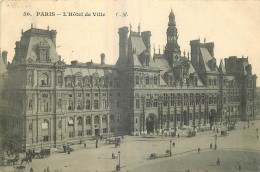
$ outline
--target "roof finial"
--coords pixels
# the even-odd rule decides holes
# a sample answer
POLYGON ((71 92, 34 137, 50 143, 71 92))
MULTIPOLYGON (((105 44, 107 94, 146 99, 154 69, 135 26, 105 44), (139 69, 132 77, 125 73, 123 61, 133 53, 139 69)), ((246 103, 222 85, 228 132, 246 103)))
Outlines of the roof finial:
POLYGON ((49 30, 49 24, 47 27, 47 30, 49 30))
POLYGON ((131 34, 132 27, 131 22, 130 25, 130 32, 131 34))
POLYGON ((23 33, 23 28, 21 31, 22 35, 23 33))
POLYGON ((242 55, 242 58, 244 58, 244 55, 242 55))
POLYGON ((159 46, 159 55, 160 53, 160 44, 159 46))
POLYGON ((155 45, 153 43, 154 55, 155 53, 155 45))
POLYGON ((31 28, 33 28, 33 23, 31 23, 31 28))
POLYGON ((206 37, 204 37, 204 43, 206 43, 206 37))
POLYGON ((184 48, 184 54, 183 52, 184 56, 185 58, 186 52, 185 54, 185 50, 184 48))
POLYGON ((140 23, 139 21, 138 30, 139 35, 140 33, 140 23))
POLYGON ((171 12, 173 12, 172 7, 171 8, 171 12))

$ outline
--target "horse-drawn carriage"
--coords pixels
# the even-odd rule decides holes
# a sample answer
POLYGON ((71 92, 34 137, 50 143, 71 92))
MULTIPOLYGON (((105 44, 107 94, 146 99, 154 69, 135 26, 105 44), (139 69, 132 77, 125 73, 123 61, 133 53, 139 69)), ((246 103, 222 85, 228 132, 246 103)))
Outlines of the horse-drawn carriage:
POLYGON ((229 133, 225 130, 222 130, 221 132, 221 136, 227 136, 228 134, 229 133))
POLYGON ((111 139, 110 138, 106 139, 106 143, 111 144, 115 144, 120 146, 120 139, 118 136, 117 138, 111 139))
POLYGON ((196 131, 195 130, 191 130, 189 131, 188 132, 188 137, 191 137, 196 136, 196 131))
POLYGON ((34 158, 39 159, 47 157, 51 156, 50 155, 50 149, 44 149, 39 152, 34 152, 34 151, 30 153, 29 157, 30 156, 34 158))

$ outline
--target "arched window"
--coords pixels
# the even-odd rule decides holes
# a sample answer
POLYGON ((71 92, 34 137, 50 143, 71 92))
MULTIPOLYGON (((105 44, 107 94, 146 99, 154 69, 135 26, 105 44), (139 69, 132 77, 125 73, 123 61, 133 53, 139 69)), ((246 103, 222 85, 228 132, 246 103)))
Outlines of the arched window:
POLYGON ((146 76, 146 85, 149 85, 149 76, 146 76))
POLYGON ((82 125, 82 120, 83 122, 82 117, 78 117, 77 120, 77 125, 82 125))
POLYGON ((74 121, 73 117, 69 117, 68 124, 69 126, 73 126, 74 125, 74 121))
POLYGON ((48 112, 48 103, 47 99, 43 99, 42 103, 41 104, 43 113, 44 112, 48 112))
POLYGON ((114 114, 110 115, 110 121, 113 122, 114 122, 114 115, 112 115, 114 114))
POLYGON ((49 85, 49 79, 48 74, 44 73, 41 75, 41 85, 49 85))
POLYGON ((157 78, 158 77, 154 76, 154 85, 157 85, 157 78))
POLYGON ((102 120, 103 123, 107 123, 107 115, 103 115, 102 120))
POLYGON ((99 116, 97 114, 94 118, 94 124, 99 124, 99 116))
POLYGON ((88 116, 86 118, 86 124, 91 124, 91 118, 92 117, 88 116))
POLYGON ((43 130, 46 129, 46 131, 49 127, 49 121, 45 119, 42 124, 42 128, 43 130))
POLYGON ((136 85, 139 85, 139 76, 136 76, 136 85))

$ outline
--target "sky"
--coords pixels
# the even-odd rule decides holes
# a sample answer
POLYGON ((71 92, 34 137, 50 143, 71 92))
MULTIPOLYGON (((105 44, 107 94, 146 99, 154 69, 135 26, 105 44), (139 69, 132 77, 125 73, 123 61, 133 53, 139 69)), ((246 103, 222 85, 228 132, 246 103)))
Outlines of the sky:
MULTIPOLYGON (((126 1, 114 0, 103 1, 85 0, 71 1, 65 0, 29 1, 25 0, 21 2, 13 0, 11 1, 4 0, 1 2, 0 43, 1 51, 8 50, 8 61, 12 61, 14 54, 15 42, 20 40, 21 34, 21 30, 25 31, 30 29, 32 23, 35 28, 45 29, 49 28, 57 31, 57 52, 66 63, 75 60, 82 62, 86 62, 91 60, 95 63, 100 63, 100 54, 105 52, 107 64, 115 64, 119 54, 119 45, 118 28, 131 25, 133 31, 136 31, 140 22, 141 31, 150 30, 152 34, 151 39, 151 46, 155 48, 157 54, 160 46, 161 52, 166 43, 166 33, 169 14, 172 8, 175 15, 179 36, 178 42, 182 52, 190 52, 190 48, 189 41, 200 38, 202 43, 206 37, 206 42, 214 42, 215 46, 215 57, 218 63, 223 59, 232 56, 243 57, 248 57, 253 69, 253 73, 260 77, 260 62, 259 58, 260 52, 260 1, 193 1, 189 0, 185 1, 160 1, 156 0, 126 1), (98 12, 104 13, 106 16, 62 16, 63 12, 89 13, 98 12), (55 13, 55 16, 36 16, 37 12, 55 13), (23 16, 26 14, 30 13, 30 16, 23 16), (128 14, 123 17, 122 14, 128 14)), ((257 79, 257 86, 260 86, 260 79, 257 79)))

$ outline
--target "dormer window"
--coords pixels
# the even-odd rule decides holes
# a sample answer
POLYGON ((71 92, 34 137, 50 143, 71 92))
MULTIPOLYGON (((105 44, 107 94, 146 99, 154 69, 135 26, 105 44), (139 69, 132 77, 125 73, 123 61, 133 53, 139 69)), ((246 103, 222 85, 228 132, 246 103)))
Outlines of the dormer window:
POLYGON ((49 85, 49 77, 47 73, 43 73, 41 76, 41 84, 42 86, 49 85))
POLYGON ((43 62, 48 62, 49 60, 49 51, 46 49, 41 49, 40 52, 40 61, 43 62))
POLYGON ((50 50, 50 48, 48 44, 48 42, 40 42, 40 44, 38 46, 38 62, 49 62, 50 60, 49 54, 50 50))

